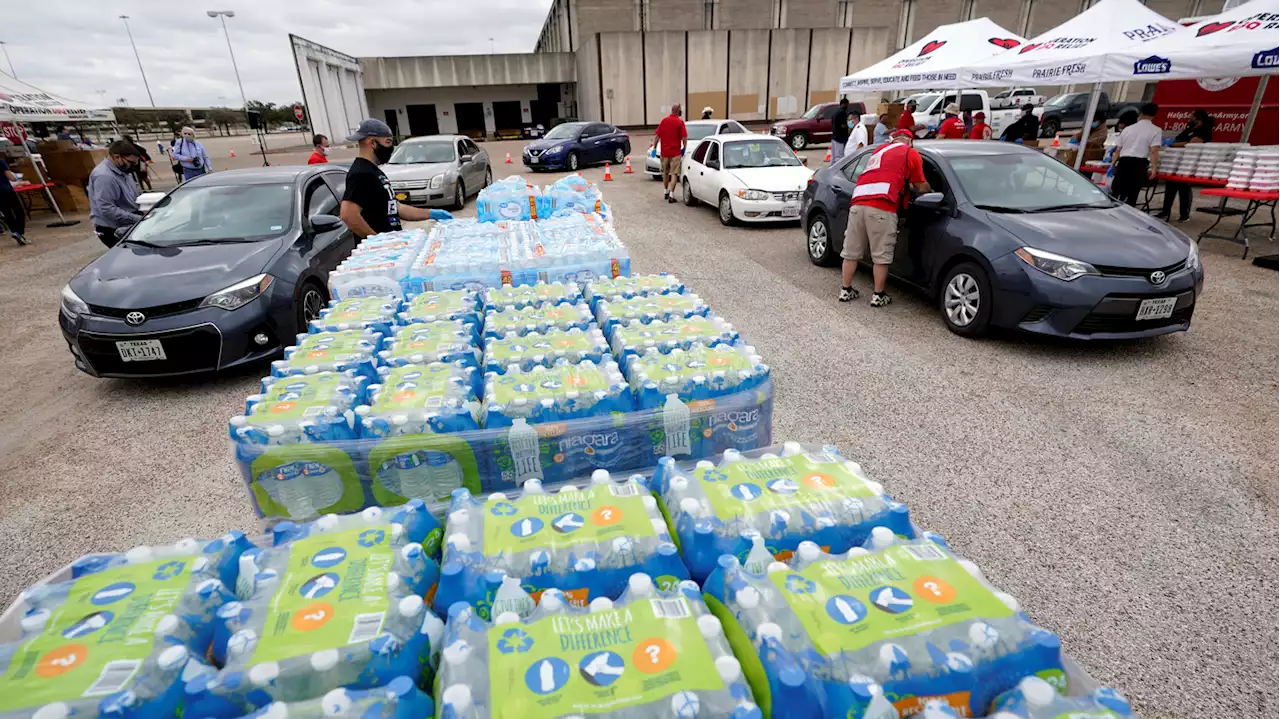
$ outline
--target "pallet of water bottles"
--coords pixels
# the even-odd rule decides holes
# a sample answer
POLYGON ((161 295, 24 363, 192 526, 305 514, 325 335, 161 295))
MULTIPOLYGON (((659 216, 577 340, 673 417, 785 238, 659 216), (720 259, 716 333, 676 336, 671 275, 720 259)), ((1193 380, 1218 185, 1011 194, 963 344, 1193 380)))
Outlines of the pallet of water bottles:
POLYGON ((485 288, 546 282, 574 282, 631 275, 629 253, 614 231, 607 207, 598 198, 599 192, 584 179, 575 174, 541 191, 517 177, 502 181, 480 192, 480 219, 463 218, 435 223, 428 228, 398 231, 366 238, 328 278, 332 296, 341 299, 370 296, 403 296, 420 292, 459 289, 481 290, 485 288), (511 193, 523 193, 518 203, 511 193), (523 208, 523 213, 509 209, 518 205, 523 208))
POLYGON ((665 455, 695 458, 765 446, 771 441, 773 390, 769 367, 736 330, 672 275, 652 275, 563 283, 411 293, 404 302, 391 296, 335 300, 272 368, 229 429, 236 460, 257 511, 262 517, 300 519, 417 499, 441 500, 460 487, 478 494, 513 489, 529 478, 556 483, 604 469, 613 472, 643 469, 665 455))
POLYGON ((553 484, 530 478, 517 491, 480 495, 458 488, 444 509, 443 525, 421 500, 305 522, 281 522, 252 540, 239 533, 83 557, 22 594, 0 618, 0 717, 50 719, 78 716, 219 718, 374 717, 458 719, 592 717, 599 719, 827 719, 957 718, 1044 719, 1072 716, 1118 719, 1135 716, 1123 695, 1099 685, 1064 653, 1056 634, 1031 622, 1018 603, 939 535, 919 529, 906 509, 834 447, 791 443, 694 461, 664 457, 646 472, 628 476, 599 471, 583 482, 553 484))

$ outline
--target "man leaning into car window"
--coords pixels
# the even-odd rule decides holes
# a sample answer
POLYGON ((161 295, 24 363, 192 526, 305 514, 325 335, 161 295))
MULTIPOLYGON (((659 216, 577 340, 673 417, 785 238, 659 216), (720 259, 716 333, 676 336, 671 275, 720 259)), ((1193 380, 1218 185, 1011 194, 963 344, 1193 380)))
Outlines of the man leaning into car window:
POLYGON ((355 133, 346 139, 357 144, 360 155, 353 160, 348 171, 344 193, 340 207, 340 218, 355 235, 361 239, 377 234, 401 229, 401 220, 413 221, 453 219, 451 214, 441 210, 426 210, 398 203, 388 179, 378 166, 387 162, 394 151, 391 131, 387 123, 374 119, 366 119, 360 123, 355 133))
POLYGON ((87 191, 91 212, 90 216, 98 239, 109 248, 117 244, 116 229, 123 227, 129 227, 137 223, 143 215, 136 201, 139 193, 135 172, 141 164, 137 149, 132 143, 118 139, 108 147, 108 156, 95 167, 88 178, 87 191))
POLYGON ((922 193, 930 190, 923 173, 923 160, 912 146, 914 137, 911 131, 903 129, 893 132, 891 142, 872 154, 853 191, 842 251, 842 285, 838 298, 841 302, 853 301, 860 294, 851 286, 857 263, 869 249, 873 267, 874 294, 870 303, 874 308, 890 304, 890 297, 884 292, 890 264, 893 260, 898 231, 898 210, 906 206, 910 188, 922 193))

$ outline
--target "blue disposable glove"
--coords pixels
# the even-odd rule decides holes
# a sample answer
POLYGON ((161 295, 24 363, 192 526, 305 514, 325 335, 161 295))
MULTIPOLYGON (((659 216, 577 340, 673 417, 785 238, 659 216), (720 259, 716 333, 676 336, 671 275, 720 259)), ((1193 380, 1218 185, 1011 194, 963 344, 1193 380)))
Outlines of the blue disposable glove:
POLYGON ((448 211, 437 209, 430 209, 429 212, 430 213, 429 218, 433 220, 441 221, 454 219, 453 215, 448 211))

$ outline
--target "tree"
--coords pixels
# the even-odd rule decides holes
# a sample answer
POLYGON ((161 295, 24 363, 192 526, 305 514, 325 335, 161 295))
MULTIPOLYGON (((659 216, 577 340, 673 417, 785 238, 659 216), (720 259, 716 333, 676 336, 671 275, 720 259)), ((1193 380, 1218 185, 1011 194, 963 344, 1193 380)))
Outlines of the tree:
POLYGON ((282 126, 299 124, 293 112, 293 105, 302 103, 291 103, 277 104, 269 102, 249 101, 246 106, 250 110, 254 110, 260 113, 264 129, 268 130, 282 126))
POLYGON ((145 114, 136 109, 132 108, 117 107, 113 110, 116 118, 117 123, 125 127, 135 136, 140 135, 140 130, 149 124, 151 119, 145 114))
POLYGON ((232 128, 236 126, 245 124, 245 117, 243 112, 220 107, 213 108, 206 112, 206 116, 207 124, 213 128, 217 128, 219 132, 225 135, 232 135, 232 128))

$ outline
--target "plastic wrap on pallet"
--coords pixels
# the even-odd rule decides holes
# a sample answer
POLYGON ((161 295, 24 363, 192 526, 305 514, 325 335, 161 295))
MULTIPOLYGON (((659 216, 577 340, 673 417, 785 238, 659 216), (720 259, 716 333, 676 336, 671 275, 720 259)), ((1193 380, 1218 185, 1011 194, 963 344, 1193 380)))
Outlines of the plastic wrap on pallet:
POLYGON ((329 307, 321 310, 319 318, 311 321, 308 328, 310 333, 335 332, 346 330, 373 330, 384 335, 390 333, 390 329, 400 309, 400 300, 389 297, 361 297, 344 300, 333 300, 329 307))
POLYGON ((522 336, 513 331, 502 339, 490 338, 485 344, 485 371, 503 375, 509 370, 529 371, 538 366, 550 367, 563 360, 573 364, 589 360, 599 365, 611 349, 597 326, 593 323, 586 328, 554 329, 543 332, 530 333, 522 336))
POLYGON ((434 362, 453 362, 460 361, 478 368, 481 360, 478 325, 466 323, 459 319, 419 323, 395 327, 392 334, 384 341, 382 350, 377 353, 378 359, 383 366, 397 366, 407 364, 422 364, 434 362))
POLYGON ((261 393, 249 396, 246 401, 246 415, 231 417, 229 433, 233 441, 261 445, 278 445, 309 441, 352 439, 351 412, 365 397, 367 379, 349 370, 345 372, 325 372, 289 377, 265 377, 261 382, 261 393))
POLYGON ((397 316, 398 324, 407 325, 418 323, 457 320, 470 324, 479 325, 482 317, 480 298, 476 293, 468 289, 432 291, 407 295, 402 309, 397 316))
POLYGON ((771 368, 760 359, 753 346, 720 344, 709 347, 694 343, 687 349, 675 348, 665 353, 650 347, 643 354, 625 354, 625 372, 640 408, 655 408, 663 405, 669 396, 678 396, 681 401, 701 401, 753 388, 769 380, 771 368))
POLYGON ((711 346, 737 343, 739 335, 732 325, 714 314, 662 321, 645 322, 639 318, 613 324, 608 336, 611 348, 624 366, 629 355, 643 354, 652 349, 664 353, 677 349, 690 349, 697 344, 711 346))
POLYGON ((670 321, 688 317, 708 315, 709 308, 696 293, 686 293, 635 297, 628 299, 600 301, 595 305, 595 312, 598 322, 606 332, 610 332, 615 324, 636 320, 643 322, 670 321))
POLYGON ((677 294, 685 292, 685 285, 673 276, 663 273, 654 275, 636 275, 625 277, 594 279, 584 284, 583 295, 594 310, 599 301, 615 301, 644 296, 667 294, 677 294))
POLYGON ((355 689, 341 688, 332 690, 321 697, 293 702, 274 702, 249 714, 244 715, 239 719, 422 719, 435 716, 434 704, 430 696, 416 686, 412 678, 402 675, 391 680, 386 685, 369 689, 355 689))
POLYGON ((484 326, 485 337, 494 338, 506 337, 513 333, 520 336, 535 332, 545 332, 556 329, 566 330, 573 328, 587 329, 594 321, 594 317, 585 303, 543 305, 530 307, 493 310, 486 311, 484 326))
POLYGON ((372 329, 350 329, 337 331, 301 334, 296 336, 296 344, 284 350, 284 359, 271 362, 272 374, 279 377, 330 371, 352 371, 371 379, 374 375, 375 356, 382 341, 383 334, 372 329))
POLYGON ((484 310, 519 309, 547 304, 576 303, 581 297, 580 287, 574 282, 567 283, 556 281, 554 282, 515 286, 505 285, 498 288, 490 288, 484 291, 484 310))

